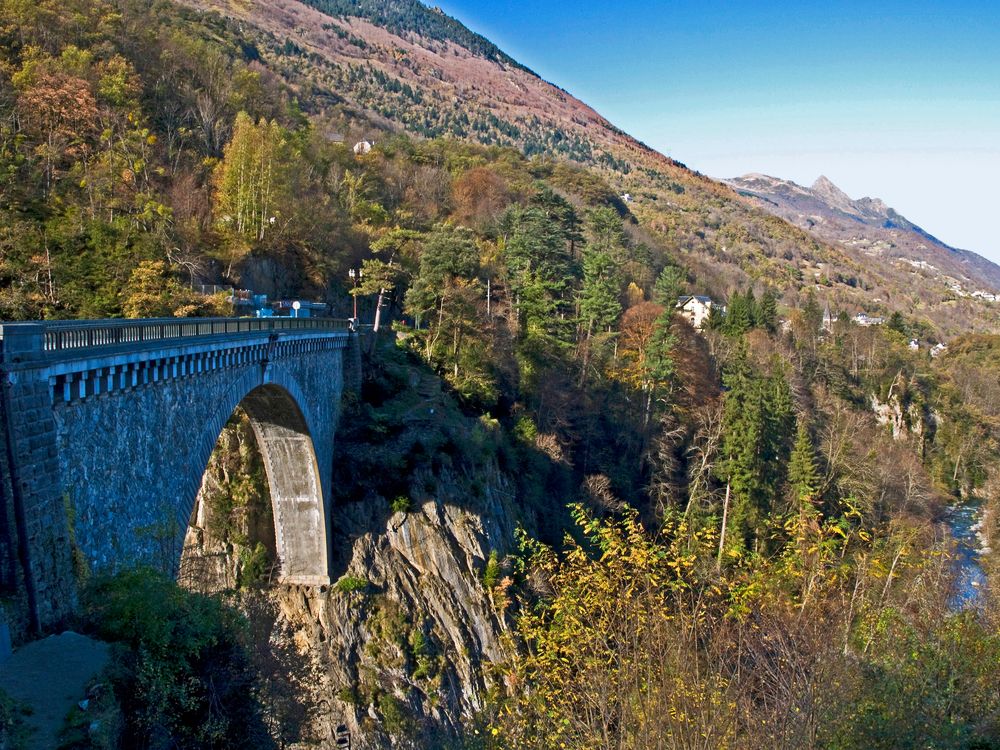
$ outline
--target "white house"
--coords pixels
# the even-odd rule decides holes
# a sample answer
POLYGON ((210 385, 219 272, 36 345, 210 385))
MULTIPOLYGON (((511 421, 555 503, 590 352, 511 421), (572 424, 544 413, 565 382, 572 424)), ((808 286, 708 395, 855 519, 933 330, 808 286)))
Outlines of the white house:
POLYGON ((701 330, 706 322, 714 305, 713 300, 707 296, 694 295, 680 297, 676 306, 682 316, 696 329, 701 330))
POLYGON ((860 312, 853 318, 856 324, 866 327, 884 324, 885 320, 883 317, 877 316, 870 316, 864 312, 860 312))

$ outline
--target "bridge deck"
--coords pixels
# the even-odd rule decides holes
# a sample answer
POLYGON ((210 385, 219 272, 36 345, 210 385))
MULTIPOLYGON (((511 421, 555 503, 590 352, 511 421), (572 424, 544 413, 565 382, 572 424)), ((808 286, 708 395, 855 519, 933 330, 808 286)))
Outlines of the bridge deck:
POLYGON ((136 348, 151 344, 159 345, 175 343, 179 340, 248 334, 291 332, 296 333, 345 333, 355 330, 350 320, 326 318, 215 318, 40 321, 27 323, 0 323, 0 360, 8 362, 24 359, 53 359, 69 356, 74 357, 111 349, 136 348))

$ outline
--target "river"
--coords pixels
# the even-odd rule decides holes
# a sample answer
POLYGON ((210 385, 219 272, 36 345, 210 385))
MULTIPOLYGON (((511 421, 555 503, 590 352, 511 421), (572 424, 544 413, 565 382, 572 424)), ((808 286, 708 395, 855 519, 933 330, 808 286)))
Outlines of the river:
POLYGON ((981 513, 982 507, 980 501, 949 505, 944 519, 956 541, 956 556, 954 561, 958 576, 957 587, 950 604, 953 611, 977 606, 981 603, 986 582, 986 576, 981 563, 982 542, 978 533, 981 525, 981 513))

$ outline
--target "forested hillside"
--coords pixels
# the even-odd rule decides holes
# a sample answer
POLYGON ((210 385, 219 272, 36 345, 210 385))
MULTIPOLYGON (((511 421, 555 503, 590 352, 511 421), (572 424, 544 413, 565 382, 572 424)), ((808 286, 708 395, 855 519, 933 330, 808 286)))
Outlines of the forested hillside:
MULTIPOLYGON (((599 173, 618 194, 630 196, 629 209, 658 242, 684 254, 707 288, 717 294, 764 279, 777 284, 797 305, 796 290, 813 282, 831 306, 888 313, 894 310, 927 319, 950 335, 973 325, 995 331, 998 313, 994 305, 960 296, 947 276, 899 262, 899 256, 917 257, 905 244, 874 255, 852 244, 834 243, 822 234, 817 237, 777 220, 721 184, 704 178, 636 141, 570 93, 550 84, 469 38, 471 34, 454 20, 413 0, 392 3, 376 13, 365 3, 334 4, 333 17, 322 14, 326 4, 289 1, 235 3, 222 0, 184 0, 193 6, 214 10, 243 23, 242 29, 256 40, 263 60, 302 94, 303 106, 324 120, 372 123, 357 129, 335 125, 333 130, 378 140, 380 130, 401 128, 424 137, 452 137, 488 145, 512 146, 523 153, 569 159, 599 173)), ((990 288, 994 267, 979 257, 967 268, 969 289, 990 288)), ((942 270, 953 264, 939 253, 942 270)))
MULTIPOLYGON (((343 577, 318 603, 293 592, 291 651, 315 660, 308 680, 281 682, 270 655, 264 687, 227 691, 259 704, 275 747, 306 741, 306 725, 351 727, 356 747, 651 748, 1000 748, 1000 610, 990 589, 965 610, 955 605, 954 547, 941 521, 949 503, 982 500, 984 543, 996 539, 1000 338, 983 333, 997 322, 986 303, 949 297, 933 282, 858 259, 748 205, 729 190, 643 148, 449 19, 413 3, 312 3, 332 16, 295 2, 218 4, 231 18, 163 0, 0 0, 0 319, 232 314, 224 295, 203 295, 203 283, 323 300, 345 318, 356 293, 365 323, 379 318, 361 397, 346 400, 336 490, 343 577), (678 296, 697 292, 727 301, 698 332, 674 311, 678 296), (415 583, 408 532, 434 523, 442 550, 415 583), (497 71, 524 87, 524 102, 492 107, 484 92, 497 71), (886 314, 885 326, 858 326, 850 317, 859 309, 886 314), (531 120, 536 94, 554 101, 546 120, 531 120), (351 148, 362 137, 376 142, 367 154, 351 148)), ((247 747, 236 710, 213 702, 211 636, 196 640, 188 663, 184 628, 160 628, 114 587, 103 616, 130 616, 138 625, 89 625, 130 643, 135 652, 114 685, 133 716, 122 731, 142 746, 247 747)), ((214 501, 234 518, 261 499, 259 466, 248 458, 242 474, 220 460, 214 501)), ((230 552, 246 542, 224 518, 230 552)))

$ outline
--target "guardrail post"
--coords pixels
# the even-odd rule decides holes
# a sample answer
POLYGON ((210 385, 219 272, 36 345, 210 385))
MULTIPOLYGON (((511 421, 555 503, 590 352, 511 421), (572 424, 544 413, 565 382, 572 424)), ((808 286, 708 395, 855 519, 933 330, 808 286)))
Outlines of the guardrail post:
POLYGON ((44 353, 44 326, 36 323, 19 323, 3 325, 3 361, 7 363, 14 363, 33 360, 41 358, 44 353))

